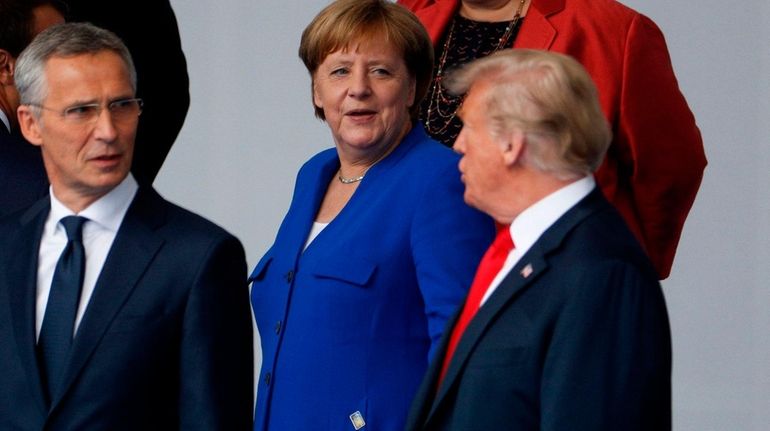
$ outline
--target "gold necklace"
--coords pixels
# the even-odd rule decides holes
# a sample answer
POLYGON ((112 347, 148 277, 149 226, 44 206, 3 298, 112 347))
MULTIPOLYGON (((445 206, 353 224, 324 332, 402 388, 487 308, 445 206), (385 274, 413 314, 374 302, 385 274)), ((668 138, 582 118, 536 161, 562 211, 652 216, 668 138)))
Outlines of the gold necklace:
MULTIPOLYGON (((456 97, 446 93, 442 83, 444 76, 447 57, 451 47, 457 18, 453 18, 448 34, 442 48, 442 53, 438 64, 435 78, 432 85, 429 97, 429 104, 426 116, 425 126, 428 132, 432 135, 439 135, 445 131, 455 117, 462 103, 464 96, 458 96, 456 97), (446 107, 451 107, 451 101, 461 99, 456 107, 450 111, 442 110, 442 104, 446 107)), ((517 10, 513 18, 509 23, 503 35, 500 37, 496 46, 490 54, 495 53, 509 44, 509 40, 521 16, 526 0, 520 0, 517 10)))
POLYGON ((362 174, 360 176, 348 178, 343 176, 340 169, 338 172, 338 180, 343 184, 352 184, 360 181, 365 177, 366 171, 362 174))

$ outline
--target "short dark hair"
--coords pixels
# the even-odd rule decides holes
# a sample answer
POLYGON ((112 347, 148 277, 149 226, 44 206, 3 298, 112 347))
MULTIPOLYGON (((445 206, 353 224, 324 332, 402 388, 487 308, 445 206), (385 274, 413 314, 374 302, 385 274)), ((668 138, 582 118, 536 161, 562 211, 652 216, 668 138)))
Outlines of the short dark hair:
POLYGON ((62 2, 55 0, 0 0, 0 49, 8 51, 10 55, 16 58, 33 39, 34 15, 34 10, 38 7, 46 5, 50 5, 60 12, 63 16, 67 14, 67 6, 62 2))

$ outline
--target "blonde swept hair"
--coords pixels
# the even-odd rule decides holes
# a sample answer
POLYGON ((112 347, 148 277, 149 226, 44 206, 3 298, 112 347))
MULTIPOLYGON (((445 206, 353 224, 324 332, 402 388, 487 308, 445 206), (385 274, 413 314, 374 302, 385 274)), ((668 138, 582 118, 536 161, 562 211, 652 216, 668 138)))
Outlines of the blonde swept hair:
POLYGON ((612 138, 609 126, 600 106, 596 86, 587 72, 577 61, 563 54, 537 50, 513 49, 499 52, 468 64, 450 74, 445 83, 448 90, 454 94, 464 94, 476 83, 482 81, 489 86, 483 96, 487 120, 493 136, 502 137, 515 127, 525 131, 529 141, 524 157, 525 162, 539 170, 552 173, 564 179, 576 178, 593 173, 603 160, 612 138))
MULTIPOLYGON (((320 12, 303 31, 299 51, 299 55, 313 79, 316 71, 320 65, 329 54, 345 48, 353 42, 360 41, 376 44, 381 42, 389 44, 402 54, 407 70, 416 81, 415 102, 410 108, 410 114, 413 120, 417 118, 420 102, 426 93, 432 77, 433 65, 433 47, 426 30, 415 16, 403 6, 383 0, 338 0, 331 3, 320 12)), ((315 116, 325 121, 325 115, 321 108, 315 107, 315 116)))

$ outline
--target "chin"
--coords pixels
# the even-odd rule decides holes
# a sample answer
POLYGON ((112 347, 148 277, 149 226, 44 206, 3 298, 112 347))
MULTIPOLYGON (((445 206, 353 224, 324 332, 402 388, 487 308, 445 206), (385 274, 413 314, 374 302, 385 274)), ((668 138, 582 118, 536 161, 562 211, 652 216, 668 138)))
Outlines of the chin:
POLYGON ((473 195, 469 194, 466 188, 466 191, 463 196, 466 204, 477 209, 481 209, 477 204, 475 198, 474 200, 473 195))

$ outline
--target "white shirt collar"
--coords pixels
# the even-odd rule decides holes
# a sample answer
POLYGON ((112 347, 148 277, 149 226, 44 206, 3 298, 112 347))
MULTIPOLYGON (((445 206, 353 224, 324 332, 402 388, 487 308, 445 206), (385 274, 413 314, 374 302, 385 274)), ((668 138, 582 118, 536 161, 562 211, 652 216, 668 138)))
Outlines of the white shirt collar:
POLYGON ((595 181, 593 176, 589 175, 566 186, 550 194, 525 210, 515 218, 510 227, 511 236, 514 240, 516 249, 523 254, 538 240, 541 235, 563 215, 595 188, 595 181))
MULTIPOLYGON (((117 186, 109 192, 91 204, 77 215, 85 217, 99 226, 112 232, 117 232, 122 220, 130 205, 138 189, 138 185, 131 173, 117 186)), ((56 224, 62 218, 69 215, 76 215, 73 211, 68 208, 60 201, 56 198, 51 187, 50 191, 51 203, 51 211, 49 215, 49 220, 56 224)), ((89 227, 87 223, 85 230, 89 227)))
POLYGON ((0 121, 5 125, 6 129, 10 132, 11 130, 10 121, 5 112, 0 109, 0 121))

